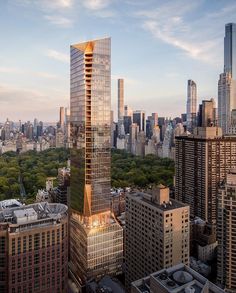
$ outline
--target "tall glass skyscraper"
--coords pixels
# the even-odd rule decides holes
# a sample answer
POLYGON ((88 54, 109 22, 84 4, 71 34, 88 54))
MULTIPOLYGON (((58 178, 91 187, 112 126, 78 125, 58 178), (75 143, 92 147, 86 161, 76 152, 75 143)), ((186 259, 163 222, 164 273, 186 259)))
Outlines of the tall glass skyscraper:
POLYGON ((71 104, 71 139, 73 146, 71 153, 71 175, 70 198, 71 215, 70 226, 70 271, 73 278, 78 284, 85 284, 88 279, 93 278, 98 279, 105 274, 115 274, 120 272, 123 258, 123 233, 122 229, 115 219, 110 210, 110 195, 111 141, 111 127, 110 114, 111 92, 110 38, 106 38, 77 44, 71 46, 71 96, 70 100, 71 104))
POLYGON ((226 73, 230 73, 232 78, 235 79, 236 79, 236 24, 234 23, 228 23, 230 24, 226 24, 225 28, 224 47, 224 72, 226 73))
POLYGON ((187 130, 191 132, 193 131, 194 127, 196 127, 197 117, 196 118, 197 108, 197 88, 196 83, 192 80, 188 80, 187 87, 187 107, 186 111, 187 115, 187 130))
POLYGON ((224 73, 220 74, 218 85, 218 115, 219 125, 222 129, 224 133, 228 133, 232 125, 231 120, 232 110, 236 108, 236 24, 230 23, 225 25, 224 49, 224 73))

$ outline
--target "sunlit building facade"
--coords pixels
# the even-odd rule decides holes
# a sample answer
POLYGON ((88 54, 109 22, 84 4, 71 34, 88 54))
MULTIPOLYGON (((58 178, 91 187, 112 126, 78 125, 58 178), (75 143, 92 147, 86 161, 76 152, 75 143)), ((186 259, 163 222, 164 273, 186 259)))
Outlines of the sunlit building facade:
POLYGON ((122 229, 110 211, 110 181, 111 155, 110 151, 111 147, 111 128, 110 113, 111 91, 110 38, 96 40, 85 42, 71 46, 71 106, 71 139, 73 146, 71 153, 71 174, 70 197, 71 216, 70 225, 70 270, 72 277, 79 285, 83 285, 88 279, 93 278, 98 279, 106 274, 120 274, 123 257, 123 234, 122 229))

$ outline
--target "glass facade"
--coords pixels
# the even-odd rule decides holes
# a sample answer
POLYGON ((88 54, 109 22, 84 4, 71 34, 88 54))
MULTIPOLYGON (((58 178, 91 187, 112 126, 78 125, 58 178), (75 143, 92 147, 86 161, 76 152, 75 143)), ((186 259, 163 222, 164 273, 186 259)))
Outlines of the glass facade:
POLYGON ((71 153, 71 207, 73 210, 88 216, 109 210, 110 206, 109 200, 110 196, 110 126, 111 67, 110 62, 110 38, 86 42, 71 46, 71 134, 73 146, 71 153))
POLYGON ((79 286, 83 286, 91 278, 98 279, 105 275, 115 275, 121 273, 123 258, 123 230, 110 211, 110 195, 111 137, 111 123, 110 114, 111 86, 110 39, 106 38, 78 44, 71 46, 71 138, 73 146, 71 150, 71 173, 70 196, 71 215, 70 220, 70 272, 73 279, 79 286))
POLYGON ((234 23, 230 23, 225 26, 224 51, 224 72, 226 73, 230 73, 233 79, 236 79, 236 24, 234 23))

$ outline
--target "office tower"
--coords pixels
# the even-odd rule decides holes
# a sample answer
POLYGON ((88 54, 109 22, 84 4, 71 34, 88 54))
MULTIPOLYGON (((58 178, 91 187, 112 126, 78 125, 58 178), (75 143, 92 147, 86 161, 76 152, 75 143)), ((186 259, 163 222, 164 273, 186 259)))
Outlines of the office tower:
POLYGON ((65 139, 64 134, 61 128, 60 128, 56 130, 56 148, 61 148, 65 147, 65 139))
POLYGON ((225 291, 214 284, 194 270, 187 266, 183 264, 178 264, 178 265, 153 273, 149 276, 143 278, 132 283, 131 293, 142 293, 146 292, 167 293, 173 293, 171 292, 180 293, 208 293, 206 292, 215 293, 224 293, 225 291))
POLYGON ((199 105, 198 122, 198 126, 200 127, 204 127, 217 126, 217 111, 215 103, 215 101, 213 98, 209 100, 204 100, 203 99, 202 104, 199 105))
POLYGON ((221 128, 215 127, 195 128, 194 134, 186 136, 187 135, 176 137, 175 145, 176 157, 175 178, 176 184, 175 189, 176 199, 186 203, 190 205, 191 216, 197 216, 210 223, 216 223, 216 205, 218 184, 225 178, 229 169, 236 165, 236 137, 227 136, 223 137, 221 128))
POLYGON ((67 293, 68 271, 68 221, 67 206, 58 204, 39 203, 25 206, 12 205, 15 207, 10 207, 0 211, 0 283, 0 292, 5 293, 9 292, 13 293, 22 292, 38 292, 43 293, 52 292, 67 293))
POLYGON ((135 155, 136 153, 136 144, 137 138, 139 131, 139 127, 136 123, 132 123, 130 126, 129 135, 130 133, 130 152, 135 155))
POLYGON ((224 134, 229 132, 229 128, 231 125, 231 116, 232 110, 236 109, 236 80, 232 79, 231 73, 226 72, 221 74, 218 83, 218 112, 219 126, 221 127, 224 134))
POLYGON ((136 123, 139 127, 139 131, 143 131, 146 132, 146 123, 145 112, 141 110, 137 110, 133 112, 133 123, 136 123))
POLYGON ((125 232, 126 264, 126 289, 130 287, 131 282, 144 277, 153 272, 161 269, 170 267, 179 263, 189 264, 189 206, 183 203, 170 199, 169 194, 169 188, 160 185, 153 190, 151 194, 145 193, 130 193, 126 195, 126 227, 125 232))
POLYGON ((37 127, 37 138, 41 136, 42 136, 43 132, 43 123, 44 122, 40 121, 38 126, 37 127))
POLYGON ((217 259, 217 281, 225 288, 227 292, 236 292, 236 239, 235 235, 236 223, 236 169, 231 169, 227 175, 226 180, 222 182, 218 192, 218 207, 217 230, 217 234, 218 246, 217 250, 218 254, 217 259))
POLYGON ((224 46, 224 72, 226 73, 230 73, 233 79, 236 79, 236 24, 234 23, 229 23, 225 25, 225 29, 224 46))
POLYGON ((34 119, 33 130, 33 135, 36 136, 37 136, 37 130, 38 122, 37 118, 34 119))
POLYGON ((171 123, 170 122, 166 128, 163 142, 162 149, 162 157, 165 158, 171 158, 171 148, 173 145, 174 139, 174 135, 173 128, 171 123))
POLYGON ((188 80, 187 87, 187 109, 186 114, 187 112, 187 130, 191 132, 193 131, 194 127, 196 127, 197 117, 196 118, 197 110, 197 88, 196 83, 192 80, 188 80))
POLYGON ((124 116, 124 128, 125 134, 128 134, 129 132, 130 127, 132 123, 132 117, 130 116, 124 116))
POLYGON ((186 113, 182 113, 184 114, 181 114, 181 118, 183 123, 186 122, 187 118, 187 114, 186 113))
POLYGON ((158 113, 152 113, 151 118, 152 116, 153 126, 153 127, 158 125, 158 113))
POLYGON ((236 109, 236 24, 230 23, 225 25, 224 49, 224 72, 220 75, 218 83, 218 112, 219 126, 222 127, 223 133, 228 133, 231 125, 231 113, 233 109, 236 109))
POLYGON ((110 38, 105 38, 77 44, 71 46, 71 96, 70 100, 71 122, 71 139, 73 146, 71 150, 71 171, 70 194, 71 219, 70 220, 70 270, 71 276, 78 286, 83 286, 87 280, 93 278, 98 279, 106 274, 111 275, 120 274, 123 257, 123 232, 121 227, 116 220, 110 210, 110 190, 111 186, 110 182, 111 154, 110 134, 111 130, 110 111, 111 93, 110 38))
POLYGON ((118 121, 123 119, 124 113, 124 79, 118 79, 118 121))
POLYGON ((59 127, 63 130, 61 131, 64 131, 65 121, 65 117, 66 119, 65 114, 65 109, 64 107, 60 107, 59 123, 59 127))

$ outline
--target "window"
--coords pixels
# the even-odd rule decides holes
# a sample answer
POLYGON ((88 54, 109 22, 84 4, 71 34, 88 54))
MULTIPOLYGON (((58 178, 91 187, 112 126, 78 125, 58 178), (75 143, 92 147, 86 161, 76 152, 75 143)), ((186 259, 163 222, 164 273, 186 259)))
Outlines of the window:
POLYGON ((18 254, 22 253, 21 252, 21 239, 22 238, 18 237, 18 254))
POLYGON ((15 255, 15 239, 12 239, 12 255, 15 255))
POLYGON ((5 253, 5 237, 0 237, 0 253, 5 253))
POLYGON ((27 252, 26 251, 26 242, 27 244, 26 240, 26 236, 24 236, 23 239, 23 253, 27 252))
POLYGON ((38 233, 34 235, 34 250, 38 250, 40 247, 40 234, 38 233))

